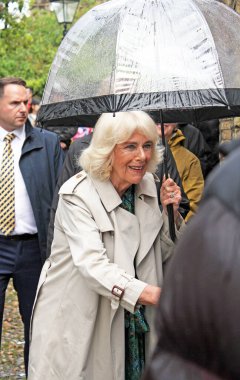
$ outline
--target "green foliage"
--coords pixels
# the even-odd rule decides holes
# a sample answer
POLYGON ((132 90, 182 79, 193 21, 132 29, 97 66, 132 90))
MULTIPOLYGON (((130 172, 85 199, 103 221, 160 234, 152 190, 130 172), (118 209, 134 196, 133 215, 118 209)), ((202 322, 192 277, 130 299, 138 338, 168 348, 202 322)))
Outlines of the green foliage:
MULTIPOLYGON (((0 58, 1 62, 0 69, 0 77, 9 76, 16 76, 21 77, 27 81, 28 86, 32 87, 35 93, 41 96, 45 85, 50 67, 62 38, 63 26, 58 24, 54 13, 48 10, 35 7, 32 8, 30 17, 24 16, 20 22, 15 20, 12 16, 8 14, 6 10, 7 0, 0 0, 0 18, 6 20, 6 23, 9 27, 0 31, 0 58), (5 7, 1 7, 1 3, 5 3, 5 7)), ((82 0, 79 9, 76 19, 94 6, 104 2, 100 0, 82 0)), ((21 0, 17 3, 22 7, 23 2, 21 0)))
POLYGON ((93 7, 105 2, 107 0, 85 0, 81 1, 82 6, 86 11, 92 8, 93 7))

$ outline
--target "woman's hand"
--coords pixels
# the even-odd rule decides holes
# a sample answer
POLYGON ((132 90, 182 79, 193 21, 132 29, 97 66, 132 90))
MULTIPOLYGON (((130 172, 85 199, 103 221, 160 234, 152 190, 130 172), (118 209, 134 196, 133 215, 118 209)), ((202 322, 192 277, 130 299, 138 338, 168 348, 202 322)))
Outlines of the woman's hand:
POLYGON ((178 220, 180 215, 178 211, 180 203, 182 198, 181 196, 181 192, 180 188, 171 178, 165 179, 165 176, 160 190, 160 198, 163 209, 167 215, 167 205, 173 204, 173 207, 174 216, 175 224, 178 220))
POLYGON ((156 286, 148 285, 147 285, 141 293, 137 303, 143 305, 155 305, 157 304, 160 297, 161 290, 162 289, 156 286))

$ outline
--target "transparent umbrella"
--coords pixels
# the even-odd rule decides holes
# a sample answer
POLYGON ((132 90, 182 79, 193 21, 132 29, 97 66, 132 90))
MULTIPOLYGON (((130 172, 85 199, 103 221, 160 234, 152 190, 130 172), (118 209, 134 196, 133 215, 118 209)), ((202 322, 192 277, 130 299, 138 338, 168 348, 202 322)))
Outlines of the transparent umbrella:
POLYGON ((236 115, 240 115, 240 16, 230 8, 216 0, 112 0, 95 7, 84 15, 70 30, 61 44, 53 62, 45 89, 38 121, 45 125, 63 125, 85 123, 89 125, 94 124, 98 115, 104 112, 114 112, 140 109, 160 113, 164 122, 193 122, 236 115))
MULTIPOLYGON (((70 29, 59 48, 50 71, 37 121, 46 126, 54 125, 61 126, 84 124, 93 125, 100 114, 107 112, 114 112, 133 110, 142 110, 149 111, 154 119, 161 122, 164 143, 163 122, 193 122, 236 115, 240 115, 240 16, 227 6, 215 0, 112 0, 94 8, 87 13, 70 29)), ((175 239, 172 207, 168 208, 171 238, 175 239)))

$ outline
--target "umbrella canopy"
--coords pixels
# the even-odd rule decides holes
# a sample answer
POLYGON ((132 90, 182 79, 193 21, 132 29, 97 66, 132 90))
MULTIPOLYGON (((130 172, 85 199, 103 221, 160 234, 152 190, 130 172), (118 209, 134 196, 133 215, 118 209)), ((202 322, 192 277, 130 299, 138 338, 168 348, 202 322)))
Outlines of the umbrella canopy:
POLYGON ((141 110, 157 112, 161 110, 164 122, 193 122, 224 117, 240 115, 240 16, 230 8, 215 0, 112 0, 95 7, 84 15, 69 31, 60 46, 53 62, 45 89, 38 119, 43 125, 62 125, 84 123, 92 126, 102 112, 115 112, 133 110, 141 110))

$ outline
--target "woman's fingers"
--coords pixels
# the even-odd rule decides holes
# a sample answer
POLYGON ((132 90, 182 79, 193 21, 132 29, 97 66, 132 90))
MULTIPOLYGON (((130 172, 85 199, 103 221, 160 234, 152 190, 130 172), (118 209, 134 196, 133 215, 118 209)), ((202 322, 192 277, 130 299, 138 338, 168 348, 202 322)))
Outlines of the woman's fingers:
POLYGON ((160 191, 160 195, 161 203, 165 211, 167 212, 167 211, 166 207, 171 204, 173 205, 174 209, 174 213, 176 213, 179 207, 182 198, 181 195, 181 190, 179 186, 170 178, 163 180, 163 182, 160 191))

